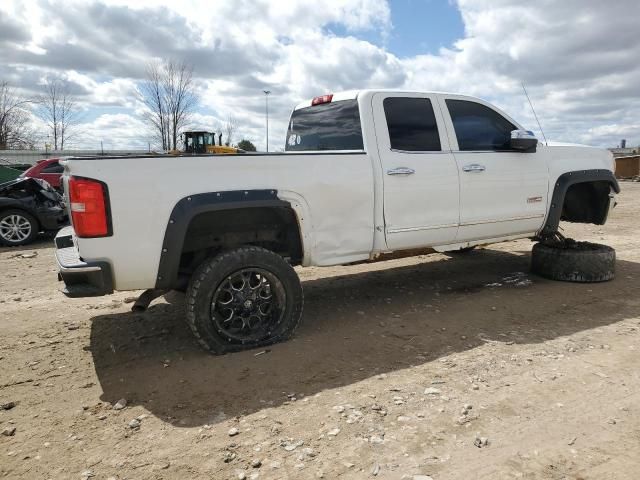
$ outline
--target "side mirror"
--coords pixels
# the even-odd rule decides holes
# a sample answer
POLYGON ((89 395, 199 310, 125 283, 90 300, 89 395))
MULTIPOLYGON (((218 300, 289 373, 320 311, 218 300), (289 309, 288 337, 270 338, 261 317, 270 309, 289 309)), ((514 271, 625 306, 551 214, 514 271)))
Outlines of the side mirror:
POLYGON ((512 149, 524 152, 535 152, 538 141, 533 132, 525 130, 512 130, 511 133, 510 146, 512 149))

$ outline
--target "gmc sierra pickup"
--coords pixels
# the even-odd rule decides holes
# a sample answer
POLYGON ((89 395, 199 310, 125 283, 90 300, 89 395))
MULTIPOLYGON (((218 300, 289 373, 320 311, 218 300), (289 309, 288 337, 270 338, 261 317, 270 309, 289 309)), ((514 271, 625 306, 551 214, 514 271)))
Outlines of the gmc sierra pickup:
POLYGON ((153 156, 64 159, 64 184, 72 225, 55 237, 59 276, 65 283, 64 293, 71 297, 105 295, 117 290, 147 289, 145 302, 170 289, 186 291, 186 318, 200 344, 215 354, 270 344, 290 337, 302 317, 303 289, 293 267, 349 264, 434 251, 466 251, 477 245, 528 237, 541 242, 534 246, 533 271, 561 280, 598 281, 612 278, 614 254, 608 247, 566 241, 558 231, 560 220, 603 225, 620 189, 613 174, 613 156, 605 150, 569 144, 542 144, 505 112, 479 99, 456 94, 369 90, 320 96, 296 106, 291 115, 284 152, 271 154, 153 156))

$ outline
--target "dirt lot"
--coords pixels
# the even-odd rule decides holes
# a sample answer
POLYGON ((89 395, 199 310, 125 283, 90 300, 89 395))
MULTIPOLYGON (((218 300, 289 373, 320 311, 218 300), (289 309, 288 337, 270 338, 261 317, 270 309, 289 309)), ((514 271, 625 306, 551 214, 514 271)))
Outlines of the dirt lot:
POLYGON ((0 405, 0 428, 14 435, 0 435, 0 477, 37 479, 235 479, 377 478, 384 479, 637 479, 640 466, 640 247, 640 184, 624 183, 618 206, 606 227, 564 225, 570 237, 607 243, 618 250, 617 280, 601 284, 554 283, 528 274, 529 240, 498 245, 455 258, 439 255, 347 268, 301 270, 306 297, 304 322, 293 341, 268 349, 214 357, 200 351, 183 322, 183 303, 177 293, 156 301, 146 314, 130 313, 129 291, 95 299, 66 299, 58 290, 50 239, 25 249, 0 249, 0 405), (124 397, 127 407, 117 411, 112 406, 124 397))

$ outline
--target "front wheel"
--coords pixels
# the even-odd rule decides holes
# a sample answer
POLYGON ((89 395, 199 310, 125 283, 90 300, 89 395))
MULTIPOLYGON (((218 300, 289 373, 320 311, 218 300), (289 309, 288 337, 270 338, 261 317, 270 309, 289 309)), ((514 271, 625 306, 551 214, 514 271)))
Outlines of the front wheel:
POLYGON ((36 237, 38 233, 38 224, 36 219, 31 215, 21 210, 15 209, 11 209, 0 212, 0 244, 8 246, 16 246, 25 245, 33 241, 36 237))
POLYGON ((192 275, 186 294, 187 321, 198 342, 206 349, 216 355, 268 345, 288 339, 301 321, 303 302, 302 288, 298 277, 294 270, 282 257, 271 251, 258 247, 249 246, 231 250, 205 260, 192 275))

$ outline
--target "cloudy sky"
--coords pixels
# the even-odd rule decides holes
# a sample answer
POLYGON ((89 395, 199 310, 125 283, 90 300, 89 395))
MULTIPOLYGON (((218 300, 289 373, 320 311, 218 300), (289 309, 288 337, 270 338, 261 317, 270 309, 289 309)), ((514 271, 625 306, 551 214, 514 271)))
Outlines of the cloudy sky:
POLYGON ((557 140, 615 147, 625 137, 630 145, 640 145, 640 2, 636 0, 403 0, 183 0, 179 2, 152 0, 1 0, 0 5, 0 80, 7 80, 28 96, 38 93, 46 76, 63 76, 69 83, 83 109, 82 134, 76 146, 97 149, 103 139, 105 149, 145 147, 151 138, 141 119, 141 109, 135 92, 144 76, 145 64, 156 58, 170 58, 193 63, 201 106, 193 120, 193 127, 216 128, 231 114, 238 120, 239 134, 264 149, 264 89, 270 90, 270 146, 282 148, 289 112, 297 102, 323 93, 362 88, 398 88, 460 92, 480 96, 497 104, 528 127, 538 131, 520 85, 525 82, 547 137, 557 140))

